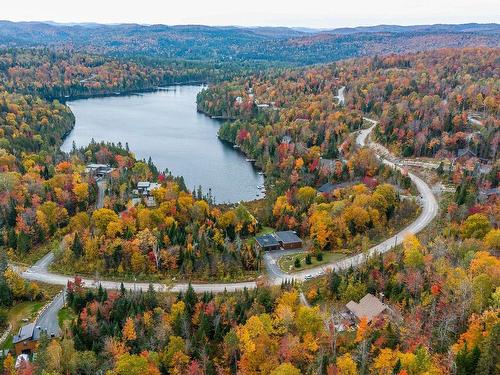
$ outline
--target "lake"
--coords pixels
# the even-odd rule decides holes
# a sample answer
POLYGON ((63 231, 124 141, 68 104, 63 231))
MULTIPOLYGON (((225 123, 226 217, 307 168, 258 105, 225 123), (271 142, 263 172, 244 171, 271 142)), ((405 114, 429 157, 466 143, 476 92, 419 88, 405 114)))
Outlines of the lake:
POLYGON ((60 149, 67 152, 71 151, 73 142, 79 147, 89 144, 92 138, 97 142, 103 141, 116 143, 121 142, 124 146, 127 141, 130 149, 139 160, 151 158, 160 171, 168 168, 174 175, 183 176, 189 190, 201 185, 205 194, 211 189, 216 202, 221 203, 226 202, 234 203, 243 200, 252 200, 262 196, 257 186, 263 185, 263 178, 242 153, 217 138, 217 133, 220 123, 196 111, 196 96, 203 86, 175 86, 153 92, 122 96, 94 98, 77 100, 66 102, 76 117, 75 127, 65 140, 60 149))

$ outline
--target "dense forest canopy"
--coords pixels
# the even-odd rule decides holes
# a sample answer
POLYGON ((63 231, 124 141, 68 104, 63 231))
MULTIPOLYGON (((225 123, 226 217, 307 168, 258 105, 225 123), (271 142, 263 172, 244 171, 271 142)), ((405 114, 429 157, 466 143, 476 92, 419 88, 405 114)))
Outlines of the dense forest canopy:
POLYGON ((192 25, 180 26, 123 24, 119 25, 105 25, 93 24, 71 25, 31 22, 17 23, 2 21, 0 25, 0 46, 31 47, 47 46, 52 48, 63 47, 72 47, 79 51, 128 57, 133 56, 155 56, 172 59, 228 61, 236 60, 240 62, 257 61, 280 62, 300 65, 329 62, 352 57, 377 54, 404 53, 448 47, 487 46, 498 48, 500 41, 498 24, 480 25, 473 24, 396 27, 391 26, 367 28, 305 31, 291 28, 272 28, 213 27, 192 25))
MULTIPOLYGON (((454 192, 440 192, 440 216, 419 237, 408 235, 400 248, 369 259, 363 265, 336 272, 325 270, 322 277, 299 284, 288 280, 277 286, 260 276, 254 290, 197 295, 191 287, 177 295, 147 291, 108 290, 83 285, 79 276, 69 283, 61 340, 42 335, 34 361, 16 370, 11 354, 2 360, 5 374, 179 374, 201 375, 398 374, 494 374, 498 372, 499 308, 500 213, 498 195, 483 195, 499 187, 500 171, 498 156, 500 102, 498 31, 496 26, 355 30, 310 34, 297 30, 119 25, 75 27, 43 24, 0 24, 5 48, 0 51, 0 329, 7 325, 5 310, 45 297, 40 285, 25 281, 7 259, 27 264, 40 251, 54 250, 53 271, 132 280, 225 282, 254 279, 263 272, 263 253, 256 244, 255 235, 273 230, 293 230, 304 239, 305 262, 365 253, 370 247, 404 228, 420 211, 417 194, 406 168, 394 169, 382 163, 373 150, 356 143, 356 132, 366 126, 365 116, 380 121, 372 136, 398 156, 440 165, 424 178, 453 187, 454 192), (182 178, 157 169, 153 160, 138 160, 127 145, 94 142, 65 154, 59 150, 64 135, 73 128, 74 116, 61 99, 67 96, 86 96, 152 88, 163 84, 210 80, 212 84, 198 95, 198 111, 224 119, 218 135, 252 158, 265 176, 266 199, 234 205, 217 205, 200 191, 188 192, 182 178), (368 294, 383 301, 390 314, 353 322, 346 314, 346 303, 359 301, 368 294), (106 164, 112 168, 105 180, 105 195, 98 205, 102 179, 84 168, 90 163, 106 164), (150 205, 134 193, 140 181, 157 182, 150 205), (439 46, 460 46, 478 44, 492 46, 415 52, 439 46), (384 55, 331 62, 336 59, 378 52, 384 55), (296 68, 290 65, 323 61, 330 64, 296 68), (287 61, 277 65, 254 60, 287 61)), ((293 267, 301 267, 298 256, 293 267)))

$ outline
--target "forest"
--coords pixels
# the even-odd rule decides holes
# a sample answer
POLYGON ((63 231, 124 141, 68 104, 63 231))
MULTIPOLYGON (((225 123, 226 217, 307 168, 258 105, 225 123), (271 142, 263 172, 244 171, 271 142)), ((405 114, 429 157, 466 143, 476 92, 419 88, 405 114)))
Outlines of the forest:
POLYGON ((80 24, 72 25, 37 22, 18 22, 0 21, 0 46, 11 47, 47 47, 53 49, 69 48, 77 52, 81 52, 127 58, 136 57, 157 57, 163 59, 177 59, 191 61, 235 62, 239 64, 272 63, 270 64, 305 65, 323 63, 355 57, 395 53, 407 53, 442 48, 461 48, 482 45, 492 47, 499 47, 499 36, 500 30, 497 24, 434 25, 401 27, 391 26, 369 28, 320 30, 305 30, 283 27, 213 27, 201 25, 179 25, 175 26, 128 24, 109 25, 99 24, 80 24))
POLYGON ((257 280, 257 289, 215 294, 196 294, 191 286, 183 293, 163 293, 153 290, 108 290, 83 284, 81 276, 68 283, 61 338, 40 337, 36 358, 16 369, 12 353, 2 360, 5 375, 46 374, 242 374, 298 375, 303 374, 494 374, 498 372, 500 235, 498 195, 487 193, 499 187, 500 171, 498 156, 500 99, 498 48, 478 47, 364 57, 311 67, 276 67, 259 71, 248 65, 231 71, 205 64, 104 56, 95 52, 41 49, 3 49, 0 56, 0 328, 5 328, 8 309, 27 301, 41 301, 47 296, 42 284, 25 281, 17 271, 52 250, 56 258, 50 269, 61 274, 166 283, 257 280), (218 205, 200 191, 188 192, 182 178, 157 169, 153 160, 138 160, 127 145, 94 142, 65 154, 59 150, 64 136, 73 128, 74 117, 63 101, 66 96, 87 96, 142 89, 188 80, 210 80, 210 85, 197 96, 198 111, 224 119, 218 135, 252 158, 265 176, 266 199, 232 205, 218 205), (356 132, 367 126, 365 116, 380 121, 372 137, 398 157, 437 165, 424 176, 434 184, 453 187, 439 192, 440 214, 419 236, 406 236, 402 245, 383 255, 374 256, 361 266, 336 272, 325 269, 324 276, 300 283, 291 279, 275 286, 265 275, 262 253, 253 237, 268 230, 293 230, 304 239, 304 251, 310 256, 359 254, 402 229, 419 214, 418 195, 408 175, 416 169, 392 169, 382 162, 372 149, 356 143, 356 132), (369 321, 346 319, 346 304, 359 301, 368 293, 381 299, 391 313, 369 321), (110 165, 103 207, 97 209, 99 178, 85 170, 89 162, 110 165), (160 185, 153 191, 154 205, 133 201, 138 181, 154 181, 160 185))

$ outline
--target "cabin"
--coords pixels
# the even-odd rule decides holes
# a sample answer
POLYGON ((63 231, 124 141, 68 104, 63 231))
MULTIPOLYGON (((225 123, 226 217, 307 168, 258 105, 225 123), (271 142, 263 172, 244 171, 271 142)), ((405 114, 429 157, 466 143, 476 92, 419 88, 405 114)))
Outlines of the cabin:
POLYGON ((385 304, 376 297, 369 293, 368 293, 357 303, 352 300, 345 305, 347 309, 351 315, 355 320, 359 322, 363 318, 367 319, 368 324, 369 323, 385 315, 392 315, 392 311, 389 306, 385 304))
POLYGON ((268 234, 261 236, 255 238, 257 244, 262 250, 266 250, 270 251, 274 250, 283 249, 287 250, 292 249, 299 249, 303 247, 303 242, 301 238, 297 236, 296 231, 280 231, 268 234))
POLYGON ((109 165, 103 164, 88 164, 86 167, 85 171, 86 173, 98 178, 101 178, 107 175, 112 172, 115 168, 111 168, 109 165))
POLYGON ((303 243, 301 238, 297 236, 296 232, 294 231, 288 230, 290 231, 279 231, 275 233, 275 237, 276 237, 281 247, 286 250, 293 249, 299 249, 302 247, 303 243))
POLYGON ((280 248, 280 244, 276 238, 273 234, 264 234, 266 235, 256 237, 255 239, 258 246, 263 250, 268 251, 277 250, 280 248))
POLYGON ((21 327, 18 332, 18 334, 13 337, 13 344, 15 348, 16 355, 27 354, 31 354, 36 350, 40 336, 41 332, 41 327, 34 324, 36 323, 31 323, 21 327))

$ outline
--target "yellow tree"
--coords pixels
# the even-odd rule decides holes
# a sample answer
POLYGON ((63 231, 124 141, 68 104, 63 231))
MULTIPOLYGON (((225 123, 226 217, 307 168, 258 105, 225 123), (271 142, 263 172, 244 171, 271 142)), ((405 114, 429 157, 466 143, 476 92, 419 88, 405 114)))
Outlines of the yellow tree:
POLYGON ((411 234, 406 236, 403 242, 404 256, 404 262, 407 267, 419 267, 423 266, 424 262, 423 247, 420 242, 415 235, 411 234))
POLYGON ((92 218, 97 229, 102 233, 104 233, 107 228, 108 224, 113 221, 118 221, 118 215, 113 211, 109 209, 105 208, 100 208, 102 209, 95 210, 92 215, 92 218))
POLYGON ((301 375, 301 373, 299 369, 298 369, 290 363, 286 362, 287 363, 283 363, 271 371, 270 375, 301 375))
POLYGON ((338 358, 336 363, 339 375, 357 375, 357 367, 355 362, 349 353, 346 353, 338 358))
POLYGON ((8 353, 4 361, 3 366, 5 375, 14 375, 16 374, 15 365, 15 361, 11 354, 9 353, 8 353))
POLYGON ((488 248, 493 250, 498 251, 500 250, 500 229, 492 229, 491 231, 487 233, 484 239, 485 244, 488 248))
POLYGON ((397 359, 397 353, 392 350, 393 349, 387 348, 383 348, 385 349, 381 349, 379 355, 375 359, 372 366, 376 369, 378 374, 385 375, 390 375, 393 373, 393 369, 396 363, 397 359))
POLYGON ((133 320, 129 317, 128 317, 122 331, 122 336, 124 341, 132 341, 136 339, 137 337, 133 320))
POLYGON ((88 199, 89 195, 89 191, 88 184, 84 182, 83 183, 79 183, 75 184, 73 188, 73 192, 75 195, 77 202, 81 203, 86 201, 88 199))

